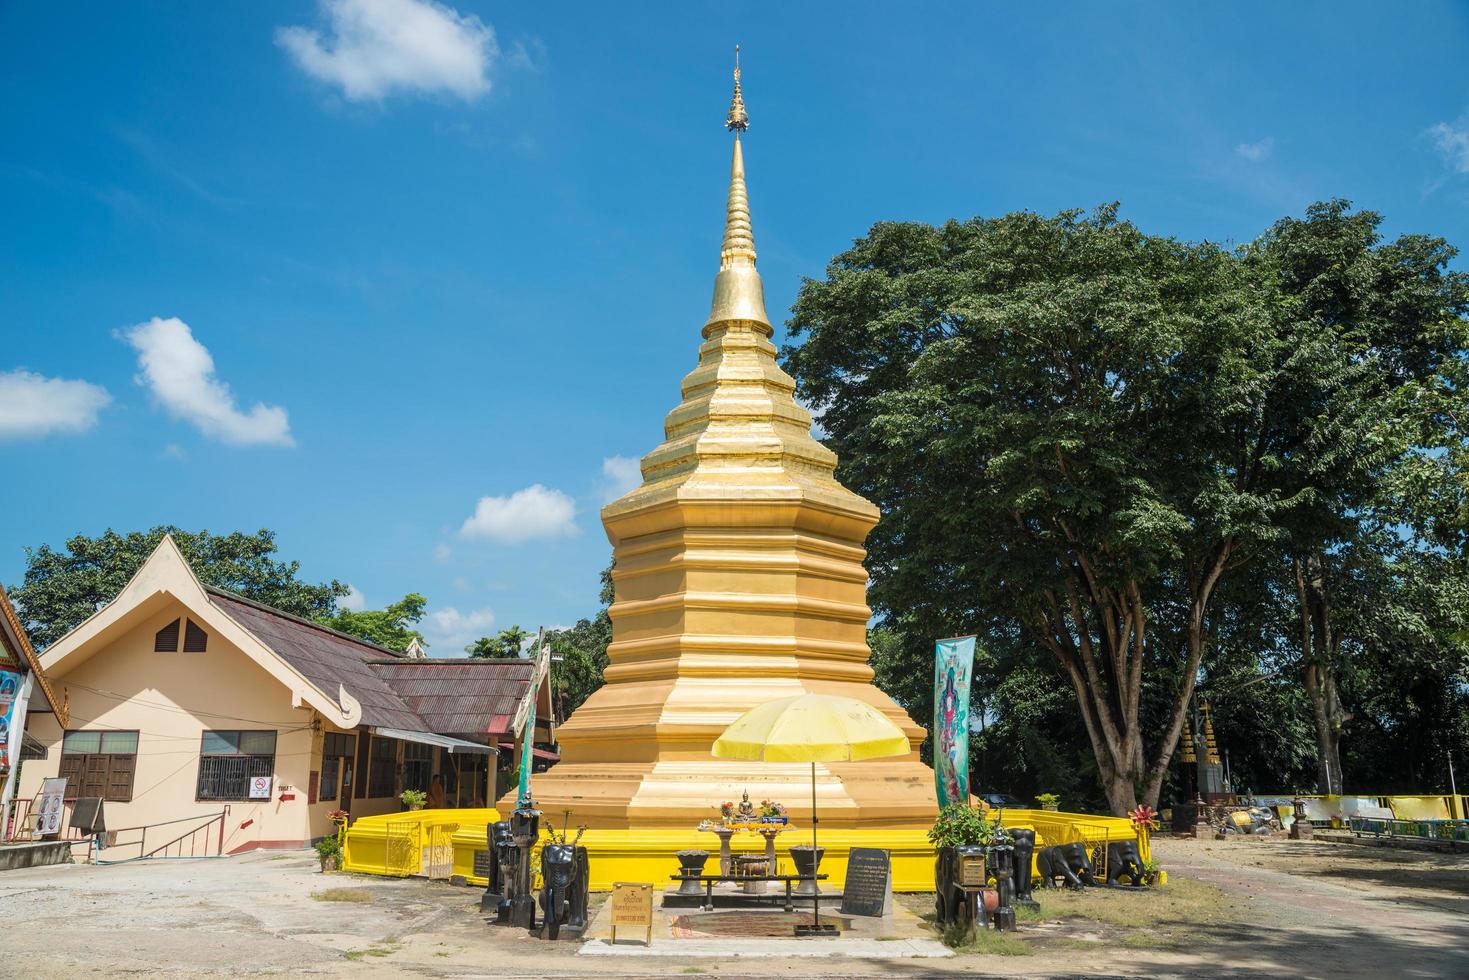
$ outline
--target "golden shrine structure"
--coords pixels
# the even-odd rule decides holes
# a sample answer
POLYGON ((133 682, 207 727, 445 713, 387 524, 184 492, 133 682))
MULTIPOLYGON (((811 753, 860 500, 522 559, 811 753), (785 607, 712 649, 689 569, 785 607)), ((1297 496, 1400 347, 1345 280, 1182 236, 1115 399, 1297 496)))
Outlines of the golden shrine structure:
POLYGON ((812 416, 794 400, 795 381, 778 366, 756 258, 740 135, 748 124, 737 69, 728 126, 735 134, 720 262, 697 365, 682 381, 682 402, 666 416, 664 441, 641 460, 642 485, 602 509, 603 524, 614 549, 613 635, 604 684, 558 730, 561 762, 534 780, 533 794, 545 813, 573 810, 573 820, 597 829, 689 829, 743 792, 796 804, 810 794, 807 764, 759 764, 711 757, 710 747, 728 725, 751 707, 778 698, 814 693, 855 697, 880 709, 908 735, 913 751, 900 759, 817 766, 821 823, 825 828, 928 829, 936 812, 933 773, 917 756, 926 732, 871 681, 864 540, 879 518, 877 507, 836 482, 836 456, 811 435, 812 416))
MULTIPOLYGON (((812 416, 794 400, 795 381, 779 367, 763 293, 748 199, 741 135, 748 125, 737 65, 727 125, 734 137, 720 261, 697 364, 682 382, 682 400, 665 418, 664 441, 641 459, 642 484, 601 511, 614 554, 613 636, 603 685, 557 729, 561 762, 531 782, 536 803, 550 819, 570 809, 572 823, 586 823, 595 889, 614 879, 667 882, 678 849, 704 846, 696 826, 743 793, 790 803, 792 824, 809 829, 810 766, 715 759, 709 749, 728 724, 757 703, 807 692, 864 699, 890 717, 908 735, 913 750, 904 758, 816 766, 826 872, 840 873, 849 846, 911 846, 930 888, 933 852, 924 835, 937 812, 933 773, 917 756, 926 732, 873 683, 865 632, 871 613, 866 601, 865 538, 879 518, 878 509, 834 479, 836 456, 811 435, 812 416)), ((514 809, 513 793, 498 803, 502 814, 514 809)))

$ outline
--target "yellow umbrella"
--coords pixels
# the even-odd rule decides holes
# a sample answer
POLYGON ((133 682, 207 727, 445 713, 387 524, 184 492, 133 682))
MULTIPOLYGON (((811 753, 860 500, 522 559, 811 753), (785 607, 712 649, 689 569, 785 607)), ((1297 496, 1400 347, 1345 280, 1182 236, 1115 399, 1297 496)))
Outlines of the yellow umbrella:
MULTIPOLYGON (((766 702, 751 709, 734 721, 714 743, 711 752, 716 757, 772 762, 807 762, 811 763, 812 801, 812 844, 814 856, 817 844, 816 762, 847 762, 909 754, 911 747, 906 735, 887 717, 867 703, 849 698, 815 694, 808 694, 766 702)), ((814 923, 809 932, 816 935, 835 934, 834 928, 819 924, 819 888, 815 896, 814 923)), ((798 925, 798 935, 809 931, 798 925)))

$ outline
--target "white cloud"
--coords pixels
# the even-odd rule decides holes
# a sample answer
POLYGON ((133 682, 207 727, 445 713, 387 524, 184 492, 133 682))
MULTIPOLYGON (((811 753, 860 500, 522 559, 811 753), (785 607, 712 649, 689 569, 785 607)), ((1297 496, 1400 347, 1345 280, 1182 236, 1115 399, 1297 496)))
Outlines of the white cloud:
POLYGON ((96 424, 98 412, 112 400, 110 394, 103 388, 85 381, 50 378, 22 369, 16 369, 7 373, 0 373, 0 440, 37 437, 55 433, 77 433, 85 431, 96 424))
POLYGON ((121 332, 121 337, 137 350, 140 372, 137 381, 148 388, 169 413, 192 424, 206 435, 230 444, 243 445, 258 444, 292 446, 294 441, 290 433, 287 412, 283 407, 255 403, 248 412, 241 412, 228 385, 214 376, 215 365, 209 351, 194 338, 188 325, 177 318, 155 318, 121 332))
POLYGON ((605 457, 602 464, 603 486, 603 503, 608 503, 619 498, 639 486, 642 481, 642 477, 639 460, 621 456, 605 457))
POLYGON ((1273 152, 1274 144, 1274 138, 1268 136, 1254 143, 1241 143, 1235 147, 1235 154, 1251 162, 1260 162, 1270 157, 1273 152))
POLYGON ((437 563, 442 564, 448 562, 452 555, 452 550, 448 544, 440 543, 435 546, 434 553, 434 559, 437 563))
POLYGON ((1429 128, 1427 132, 1452 169, 1460 173, 1469 173, 1469 113, 1453 124, 1441 122, 1429 128))
POLYGON ((338 599, 339 607, 346 610, 357 612, 363 611, 366 607, 366 602, 363 593, 352 584, 348 583, 348 594, 338 599))
POLYGON ((422 624, 422 629, 432 649, 442 656, 459 656, 466 645, 487 634, 496 619, 492 610, 485 608, 461 612, 453 606, 428 612, 422 624))
POLYGON ((575 506, 571 498, 560 491, 536 484, 504 497, 483 497, 479 500, 474 514, 464 522, 460 530, 461 538, 482 538, 508 543, 516 543, 537 538, 548 538, 573 534, 577 530, 574 522, 575 506))
POLYGON ((319 0, 327 22, 327 34, 297 25, 277 29, 276 41, 308 75, 335 86, 351 101, 377 101, 397 90, 431 93, 444 90, 469 101, 489 91, 488 70, 499 54, 493 29, 474 15, 462 15, 447 5, 427 0, 319 0))

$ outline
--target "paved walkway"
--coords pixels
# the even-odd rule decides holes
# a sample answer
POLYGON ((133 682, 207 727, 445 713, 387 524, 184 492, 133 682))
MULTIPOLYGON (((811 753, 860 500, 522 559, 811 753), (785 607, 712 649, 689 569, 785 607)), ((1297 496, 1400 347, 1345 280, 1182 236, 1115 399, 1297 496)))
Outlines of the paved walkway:
MULTIPOLYGON (((1179 964, 1189 974, 1213 961, 1208 970, 1214 976, 1291 972, 1302 977, 1339 978, 1348 976, 1469 977, 1469 918, 1433 906, 1426 901, 1403 899, 1402 892, 1380 895, 1318 879, 1248 865, 1250 841, 1211 848, 1201 842, 1156 841, 1158 860, 1182 877, 1192 877, 1245 898, 1259 910, 1253 924, 1212 929, 1206 923, 1204 933, 1220 943, 1229 942, 1239 956, 1231 963, 1211 959, 1179 964)), ((1411 885, 1412 871, 1404 871, 1404 881, 1411 885)))

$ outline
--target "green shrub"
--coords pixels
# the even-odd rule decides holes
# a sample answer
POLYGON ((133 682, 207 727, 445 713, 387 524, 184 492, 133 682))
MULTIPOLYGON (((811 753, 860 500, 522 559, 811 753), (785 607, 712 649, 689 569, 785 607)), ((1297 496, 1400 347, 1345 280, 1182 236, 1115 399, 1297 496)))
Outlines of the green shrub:
POLYGON ((987 845, 1009 843, 1010 837, 997 829, 999 818, 991 820, 986 817, 987 809, 970 806, 964 803, 952 803, 942 808, 928 834, 928 839, 937 847, 944 847, 964 845, 987 845))

